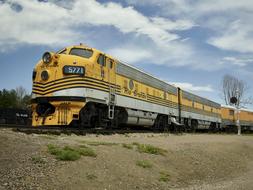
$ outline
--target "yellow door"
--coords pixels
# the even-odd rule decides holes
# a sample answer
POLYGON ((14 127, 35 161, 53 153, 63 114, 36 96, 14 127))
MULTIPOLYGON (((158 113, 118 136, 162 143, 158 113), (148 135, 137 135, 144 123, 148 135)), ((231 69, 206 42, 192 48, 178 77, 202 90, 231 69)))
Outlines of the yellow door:
POLYGON ((94 70, 96 74, 96 78, 100 80, 105 81, 107 82, 108 80, 108 76, 106 67, 105 56, 102 54, 101 54, 98 56, 97 63, 94 64, 94 70))
POLYGON ((114 85, 116 81, 115 82, 116 78, 115 80, 116 77, 115 72, 115 64, 114 60, 107 57, 106 58, 106 67, 107 73, 108 79, 107 77, 109 84, 114 85))

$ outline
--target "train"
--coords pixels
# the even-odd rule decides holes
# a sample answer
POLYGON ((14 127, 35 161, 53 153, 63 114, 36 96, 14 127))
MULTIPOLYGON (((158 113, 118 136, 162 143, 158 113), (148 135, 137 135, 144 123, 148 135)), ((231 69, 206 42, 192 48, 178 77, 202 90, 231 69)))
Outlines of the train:
MULTIPOLYGON (((235 125, 234 118, 230 117, 230 111, 226 111, 228 108, 206 98, 199 96, 168 83, 135 67, 121 61, 101 51, 82 44, 65 47, 56 53, 50 52, 45 52, 33 70, 32 78, 33 82, 31 108, 32 106, 32 126, 37 127, 48 126, 90 128, 100 127, 107 128, 118 128, 124 126, 140 126, 158 130, 172 130, 183 129, 187 131, 194 131, 198 129, 219 130, 228 126, 235 125), (231 123, 224 123, 224 121, 231 121, 231 123)), ((253 127, 253 115, 250 116, 250 122, 246 124, 253 127)))
POLYGON ((222 105, 221 109, 222 127, 221 129, 224 131, 233 132, 233 131, 237 131, 237 121, 239 121, 239 125, 241 126, 241 130, 243 131, 252 132, 253 130, 253 110, 242 108, 240 110, 236 110, 233 106, 226 105, 222 105))
POLYGON ((31 111, 29 109, 11 108, 6 108, 0 107, 0 125, 19 125, 30 126, 31 124, 31 111))

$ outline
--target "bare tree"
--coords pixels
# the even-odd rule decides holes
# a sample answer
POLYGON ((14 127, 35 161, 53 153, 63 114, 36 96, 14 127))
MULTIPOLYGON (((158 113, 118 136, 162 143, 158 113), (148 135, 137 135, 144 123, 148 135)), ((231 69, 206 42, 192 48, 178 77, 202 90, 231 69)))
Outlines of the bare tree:
POLYGON ((228 105, 232 105, 230 102, 230 98, 232 97, 236 97, 238 101, 237 102, 237 106, 241 106, 239 105, 243 102, 242 100, 244 96, 246 91, 248 88, 246 82, 228 74, 223 77, 222 86, 222 90, 224 99, 226 104, 228 105))
POLYGON ((17 106, 19 107, 23 107, 23 99, 27 94, 27 92, 25 88, 21 86, 20 86, 18 87, 17 87, 15 91, 16 91, 17 101, 17 106))

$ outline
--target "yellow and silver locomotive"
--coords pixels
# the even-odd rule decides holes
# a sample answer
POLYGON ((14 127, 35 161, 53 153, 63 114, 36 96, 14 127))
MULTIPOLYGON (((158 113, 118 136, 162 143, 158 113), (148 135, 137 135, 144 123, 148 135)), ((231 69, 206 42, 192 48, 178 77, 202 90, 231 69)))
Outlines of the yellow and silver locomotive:
POLYGON ((32 126, 68 126, 91 127, 116 127, 122 125, 138 125, 152 127, 158 129, 163 129, 169 127, 174 127, 183 125, 192 130, 199 128, 218 128, 221 122, 221 108, 219 104, 180 89, 138 69, 122 62, 98 50, 82 45, 67 47, 56 53, 46 52, 33 71, 33 94, 32 100, 33 118, 32 126))

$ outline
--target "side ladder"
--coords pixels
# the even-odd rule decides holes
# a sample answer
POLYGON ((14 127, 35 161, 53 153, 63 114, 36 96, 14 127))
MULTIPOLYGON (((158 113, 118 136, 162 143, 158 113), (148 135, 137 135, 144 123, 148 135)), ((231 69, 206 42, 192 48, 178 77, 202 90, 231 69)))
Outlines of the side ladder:
POLYGON ((110 86, 109 90, 109 94, 108 109, 108 118, 110 119, 114 119, 114 111, 116 100, 115 90, 114 88, 110 86))

